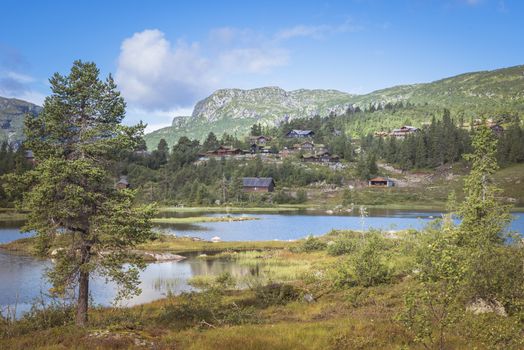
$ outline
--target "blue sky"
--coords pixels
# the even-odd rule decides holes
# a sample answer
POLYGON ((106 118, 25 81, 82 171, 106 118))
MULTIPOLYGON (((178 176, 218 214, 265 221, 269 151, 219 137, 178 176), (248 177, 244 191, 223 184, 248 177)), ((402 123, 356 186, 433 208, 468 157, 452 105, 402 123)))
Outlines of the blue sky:
POLYGON ((0 96, 16 97, 40 104, 49 92, 47 80, 54 72, 66 73, 75 59, 95 61, 104 75, 113 73, 128 104, 128 124, 142 119, 149 124, 149 130, 170 124, 173 115, 189 115, 195 103, 219 88, 252 88, 264 86, 279 86, 287 90, 302 88, 329 88, 359 94, 399 84, 427 82, 465 72, 500 68, 524 63, 524 2, 517 0, 430 0, 262 1, 43 1, 3 0, 0 27, 0 96))

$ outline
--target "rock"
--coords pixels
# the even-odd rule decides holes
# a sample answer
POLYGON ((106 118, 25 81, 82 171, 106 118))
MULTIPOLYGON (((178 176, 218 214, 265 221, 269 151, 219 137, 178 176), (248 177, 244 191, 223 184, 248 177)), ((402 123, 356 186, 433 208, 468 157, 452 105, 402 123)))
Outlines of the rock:
POLYGON ((54 249, 53 251, 51 251, 50 255, 53 257, 57 255, 58 255, 59 252, 64 250, 64 248, 58 248, 54 249))
POLYGON ((305 294, 303 298, 304 298, 304 301, 308 302, 306 303, 311 303, 315 302, 314 296, 313 295, 308 293, 309 294, 305 294))
POLYGON ((326 214, 332 215, 334 212, 333 210, 326 210, 326 214))
POLYGON ((145 255, 152 257, 154 260, 159 261, 180 261, 186 259, 186 257, 180 255, 169 253, 160 253, 146 252, 145 255))
POLYGON ((503 305, 497 300, 487 301, 481 298, 479 298, 469 304, 466 308, 467 311, 471 312, 476 315, 488 313, 494 313, 500 316, 507 317, 507 313, 503 305))

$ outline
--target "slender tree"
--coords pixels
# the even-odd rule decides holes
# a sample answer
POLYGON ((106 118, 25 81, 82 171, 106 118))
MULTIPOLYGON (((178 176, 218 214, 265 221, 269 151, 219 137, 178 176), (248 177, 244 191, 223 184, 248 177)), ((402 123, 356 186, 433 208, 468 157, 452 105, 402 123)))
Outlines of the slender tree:
POLYGON ((24 195, 18 206, 31 211, 24 231, 35 230, 41 253, 48 253, 50 246, 57 237, 66 237, 59 242, 68 242, 55 256, 56 262, 48 274, 53 287, 52 292, 62 295, 77 286, 77 303, 76 324, 82 326, 86 325, 88 318, 89 282, 91 274, 95 272, 117 283, 120 288, 117 297, 125 297, 140 292, 138 285, 139 268, 143 266, 140 259, 128 250, 151 237, 150 217, 154 213, 151 206, 135 207, 133 190, 116 190, 115 179, 111 176, 117 155, 122 151, 134 149, 140 141, 144 126, 125 127, 120 124, 125 114, 125 104, 111 76, 104 81, 99 79, 99 71, 95 64, 75 61, 69 74, 65 76, 55 73, 50 80, 52 95, 46 98, 42 113, 37 117, 27 117, 25 125, 26 145, 33 151, 37 161, 36 167, 23 175, 12 175, 7 178, 7 192, 14 193, 23 191, 24 195))

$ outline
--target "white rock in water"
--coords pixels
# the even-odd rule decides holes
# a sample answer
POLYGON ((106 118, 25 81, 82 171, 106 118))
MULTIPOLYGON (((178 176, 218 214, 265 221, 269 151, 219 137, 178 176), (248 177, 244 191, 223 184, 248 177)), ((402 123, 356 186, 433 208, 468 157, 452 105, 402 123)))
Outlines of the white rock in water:
POLYGON ((180 261, 186 259, 186 257, 180 255, 169 253, 154 253, 146 252, 145 254, 149 256, 150 256, 157 261, 180 261))

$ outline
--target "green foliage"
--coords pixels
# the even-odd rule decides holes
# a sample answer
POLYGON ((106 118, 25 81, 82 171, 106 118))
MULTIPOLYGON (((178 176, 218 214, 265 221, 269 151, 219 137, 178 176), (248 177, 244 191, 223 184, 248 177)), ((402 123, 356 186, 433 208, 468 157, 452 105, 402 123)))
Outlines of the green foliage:
POLYGON ((328 242, 327 247, 327 251, 329 255, 336 256, 350 254, 356 250, 357 243, 357 239, 350 235, 340 235, 332 241, 328 242))
MULTIPOLYGON (((520 239, 509 239, 504 230, 509 222, 509 208, 499 203, 495 195, 500 191, 492 184, 491 177, 498 167, 495 157, 497 140, 487 127, 483 126, 476 131, 473 141, 474 152, 466 157, 472 164, 470 173, 465 181, 466 198, 459 208, 459 215, 462 221, 458 227, 454 227, 451 213, 443 220, 441 229, 431 231, 429 236, 421 242, 418 255, 417 286, 406 296, 406 307, 400 318, 413 334, 415 339, 426 346, 437 346, 441 349, 446 347, 448 335, 452 326, 460 319, 464 317, 466 306, 474 301, 482 301, 501 305, 512 320, 503 322, 499 328, 500 333, 490 331, 474 338, 482 337, 489 348, 517 348, 519 342, 508 341, 507 335, 509 330, 515 330, 522 326, 521 316, 524 304, 524 278, 522 274, 522 262, 524 262, 524 249, 520 239)), ((486 327, 481 321, 473 320, 474 327, 486 327)), ((454 196, 450 196, 449 208, 455 207, 454 196)))
POLYGON ((129 252, 130 248, 146 241, 151 235, 151 226, 149 220, 153 213, 153 206, 135 207, 133 190, 116 190, 111 172, 120 152, 139 146, 144 126, 127 127, 120 124, 125 114, 125 105, 111 76, 104 81, 99 79, 99 71, 95 64, 75 61, 69 75, 63 76, 57 73, 50 80, 53 94, 46 98, 43 110, 39 117, 26 119, 26 146, 33 151, 38 162, 33 169, 22 174, 11 173, 7 176, 5 189, 8 194, 24 193, 18 207, 30 211, 25 229, 35 231, 43 250, 58 236, 69 237, 69 245, 57 255, 57 262, 48 274, 55 293, 62 295, 69 289, 78 285, 77 324, 84 325, 87 319, 89 275, 95 271, 118 284, 120 297, 138 293, 138 269, 142 267, 141 260, 129 252), (131 264, 124 268, 124 263, 131 264))
POLYGON ((161 323, 166 323, 174 325, 178 328, 183 328, 195 326, 206 327, 212 327, 228 325, 237 325, 249 323, 256 323, 256 317, 255 308, 248 306, 240 306, 233 302, 226 301, 222 292, 216 288, 212 288, 203 292, 197 293, 193 292, 189 293, 184 293, 177 297, 177 303, 169 303, 162 307, 158 320, 161 323))
POLYGON ((367 239, 364 246, 358 251, 353 260, 354 268, 354 282, 358 285, 366 287, 372 286, 387 282, 390 277, 390 271, 383 261, 384 253, 386 246, 384 239, 377 234, 374 234, 367 239))
POLYGON ((302 240, 300 244, 297 249, 300 251, 305 252, 309 252, 323 250, 327 247, 327 244, 322 240, 311 235, 306 238, 306 239, 302 240))
POLYGON ((258 303, 264 306, 277 305, 284 305, 292 301, 297 300, 300 294, 296 288, 288 284, 274 283, 269 285, 260 286, 255 289, 255 298, 258 303))
MULTIPOLYGON (((201 115, 176 119, 172 126, 154 132, 145 136, 150 147, 156 145, 160 137, 168 137, 168 143, 173 144, 183 135, 203 140, 211 129, 218 134, 224 132, 246 135, 252 131, 253 125, 275 125, 276 119, 283 115, 293 116, 288 126, 281 131, 286 132, 306 122, 293 122, 305 114, 303 108, 310 107, 319 112, 322 118, 339 119, 330 125, 355 138, 376 131, 392 129, 408 124, 420 127, 434 116, 441 116, 445 108, 455 117, 457 124, 479 116, 500 117, 510 114, 519 114, 522 118, 523 108, 522 81, 521 77, 524 70, 522 65, 504 69, 464 74, 426 84, 397 86, 363 95, 350 95, 336 91, 302 90, 290 93, 297 108, 288 109, 281 99, 283 95, 272 88, 257 89, 255 94, 247 98, 227 90, 220 90, 202 102, 204 108, 210 103, 210 111, 215 109, 214 101, 231 92, 230 102, 220 107, 217 113, 213 113, 213 122, 201 115), (346 111, 340 109, 349 105, 357 106, 346 111), (247 114, 251 115, 256 114, 259 118, 243 117, 247 114), (338 110, 334 116, 333 110, 338 110)), ((329 128, 321 128, 311 123, 315 132, 329 128)), ((345 154, 338 154, 347 159, 345 154)), ((316 118, 309 115, 308 119, 316 118)))

